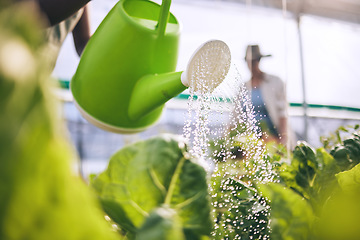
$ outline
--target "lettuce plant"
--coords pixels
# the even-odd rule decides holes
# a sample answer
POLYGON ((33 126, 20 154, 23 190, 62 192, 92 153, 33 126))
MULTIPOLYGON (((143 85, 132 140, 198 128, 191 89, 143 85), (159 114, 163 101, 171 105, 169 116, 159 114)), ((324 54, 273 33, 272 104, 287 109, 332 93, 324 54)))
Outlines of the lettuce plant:
POLYGON ((111 157, 108 168, 97 176, 92 177, 91 184, 97 193, 105 211, 120 227, 129 239, 199 239, 203 236, 209 236, 212 229, 212 225, 207 179, 205 169, 197 163, 195 159, 189 157, 186 149, 186 145, 173 136, 168 135, 151 138, 125 147, 111 157), (181 231, 184 234, 177 234, 177 238, 167 238, 166 235, 181 231), (158 230, 149 230, 152 225, 158 230), (150 231, 154 234, 145 234, 150 231))
POLYGON ((271 207, 271 237, 275 239, 312 239, 316 240, 329 239, 333 240, 348 239, 359 239, 360 233, 356 224, 360 209, 357 203, 360 196, 359 186, 360 170, 359 160, 360 156, 360 137, 356 131, 351 136, 347 137, 343 140, 339 139, 337 144, 331 148, 328 144, 329 152, 324 148, 314 149, 304 142, 300 142, 295 148, 293 152, 293 156, 290 164, 283 163, 279 169, 279 174, 281 178, 281 183, 261 186, 262 193, 268 200, 271 207))
POLYGON ((355 240, 360 238, 360 229, 358 225, 358 217, 360 214, 360 207, 359 203, 360 193, 360 165, 358 164, 350 170, 341 172, 335 175, 339 186, 329 198, 323 207, 321 216, 316 223, 315 227, 316 233, 317 233, 313 239, 340 240, 340 239, 355 240))

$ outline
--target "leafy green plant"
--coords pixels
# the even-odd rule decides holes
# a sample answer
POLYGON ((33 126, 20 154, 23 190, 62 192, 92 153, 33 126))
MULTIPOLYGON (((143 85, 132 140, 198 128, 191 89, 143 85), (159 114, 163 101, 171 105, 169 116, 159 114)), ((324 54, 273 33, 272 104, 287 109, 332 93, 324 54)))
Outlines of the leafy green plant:
POLYGON ((105 220, 103 212, 93 193, 83 181, 71 171, 72 167, 72 160, 76 158, 72 148, 63 134, 62 122, 57 114, 54 98, 50 93, 49 80, 50 70, 41 53, 43 46, 41 39, 39 23, 29 10, 29 5, 16 5, 15 7, 2 9, 0 13, 0 161, 0 239, 7 240, 47 240, 52 239, 59 240, 100 239, 109 240, 122 239, 112 229, 109 223, 105 220))
POLYGON ((316 150, 316 151, 305 142, 300 142, 295 148, 293 152, 293 157, 290 165, 284 164, 281 169, 280 176, 285 185, 296 191, 306 199, 310 201, 316 210, 316 205, 322 205, 330 195, 337 182, 335 176, 339 172, 350 169, 360 162, 360 138, 357 133, 353 133, 351 136, 343 140, 335 146, 332 149, 329 154, 323 147, 316 150))
POLYGON ((359 203, 360 193, 360 165, 358 164, 350 170, 336 174, 336 178, 339 186, 329 198, 323 207, 321 218, 318 219, 315 226, 316 234, 313 239, 336 240, 344 239, 351 240, 359 239, 360 235, 360 229, 358 225, 358 218, 360 214, 360 207, 359 203))
POLYGON ((269 188, 270 185, 262 187, 264 195, 269 199, 269 203, 271 207, 271 237, 277 239, 332 239, 336 240, 345 239, 359 239, 360 233, 353 227, 359 212, 359 207, 355 203, 359 196, 359 190, 352 186, 358 186, 359 173, 358 169, 360 168, 359 162, 360 152, 358 151, 360 144, 360 139, 357 132, 353 132, 352 134, 344 139, 338 139, 336 145, 329 149, 330 153, 323 148, 315 150, 304 142, 299 143, 294 150, 292 160, 290 164, 283 163, 280 167, 280 173, 281 181, 275 189, 269 188), (286 224, 276 225, 280 222, 286 223, 290 221, 289 216, 295 221, 303 225, 296 228, 291 228, 286 224), (291 199, 288 195, 290 188, 293 192, 292 195, 297 194, 298 202, 290 205, 291 199), (301 200, 303 212, 299 213, 294 212, 291 206, 299 205, 301 200), (282 192, 282 195, 276 195, 276 192, 282 192), (284 210, 288 211, 288 218, 284 210), (277 202, 282 202, 281 206, 277 202), (283 221, 284 218, 288 220, 283 221))
MULTIPOLYGON (((360 145, 359 126, 353 127, 341 127, 331 136, 327 138, 323 137, 324 147, 315 149, 305 142, 299 142, 292 152, 290 158, 290 162, 286 161, 286 155, 281 146, 267 146, 267 151, 264 156, 272 165, 273 170, 278 173, 277 183, 257 185, 253 178, 242 178, 247 181, 253 179, 250 183, 252 191, 245 191, 249 193, 253 192, 258 195, 257 199, 266 199, 270 208, 270 214, 265 214, 264 225, 268 224, 270 239, 358 239, 359 235, 353 225, 359 208, 353 204, 359 196, 350 197, 349 192, 357 192, 353 191, 345 192, 341 190, 339 176, 349 173, 345 172, 360 165, 360 145), (341 230, 337 231, 335 225, 343 225, 337 220, 337 215, 341 217, 346 225, 341 229, 347 229, 347 232, 341 230), (330 225, 333 231, 325 231, 330 225), (339 212, 344 208, 343 215, 339 212), (339 207, 345 204, 346 207, 339 207)), ((235 206, 241 206, 250 209, 254 208, 256 202, 251 202, 254 196, 248 195, 245 202, 234 203, 237 195, 242 193, 246 187, 235 188, 232 184, 223 184, 233 181, 223 172, 213 184, 217 188, 213 193, 215 204, 215 211, 219 216, 224 216, 219 228, 215 230, 220 239, 232 239, 236 236, 241 236, 247 238, 244 231, 235 232, 238 228, 234 219, 241 219, 242 213, 238 210, 235 215, 231 212, 235 206), (225 206, 223 210, 218 205, 225 206), (220 196, 226 196, 223 200, 220 196)), ((226 153, 226 148, 236 151, 235 147, 245 147, 240 143, 234 142, 234 147, 230 147, 225 145, 226 141, 219 142, 222 144, 213 144, 211 149, 217 153, 226 153)), ((233 152, 229 154, 218 155, 218 165, 234 160, 229 158, 233 152)), ((238 158, 237 164, 230 163, 241 176, 243 157, 238 158)), ((255 239, 262 239, 259 235, 252 234, 251 237, 255 239)), ((252 219, 247 219, 247 223, 256 226, 252 219)), ((353 172, 353 180, 357 181, 357 175, 353 172)), ((246 172, 255 175, 259 172, 246 172)), ((227 174, 234 176, 231 172, 227 174)))
POLYGON ((136 239, 140 240, 157 239, 162 239, 167 240, 165 239, 180 240, 185 239, 183 230, 181 220, 175 210, 171 209, 167 207, 159 207, 152 211, 146 219, 144 223, 139 230, 137 234, 136 239))
POLYGON ((240 180, 236 179, 230 176, 228 178, 224 172, 220 174, 218 171, 213 177, 211 187, 212 199, 215 217, 215 228, 213 234, 213 239, 254 239, 265 238, 269 235, 268 220, 268 206, 267 206, 264 198, 260 196, 255 188, 249 186, 240 180))
POLYGON ((270 239, 283 240, 281 239, 292 240, 309 240, 312 233, 312 226, 315 219, 312 209, 310 204, 299 195, 290 189, 283 186, 277 183, 270 183, 268 184, 259 186, 261 194, 268 200, 271 207, 270 224, 270 239))
POLYGON ((343 139, 351 136, 353 132, 359 131, 360 127, 360 126, 358 123, 357 125, 351 126, 341 126, 332 133, 331 133, 327 136, 321 136, 320 139, 321 143, 322 141, 323 147, 327 150, 331 150, 334 146, 338 144, 342 144, 343 139))
MULTIPOLYGON (((206 173, 203 167, 197 164, 194 159, 190 158, 186 150, 186 146, 171 135, 156 137, 127 146, 114 154, 110 160, 107 170, 97 176, 93 176, 91 182, 99 197, 105 211, 121 228, 129 239, 138 239, 145 234, 141 231, 148 231, 151 220, 157 219, 158 223, 157 227, 158 231, 165 230, 161 228, 164 222, 172 223, 167 227, 173 230, 181 228, 185 236, 177 239, 199 239, 203 236, 209 236, 213 226, 210 214, 210 201, 206 173)), ((154 234, 154 238, 146 237, 150 239, 166 239, 167 231, 161 233, 154 234)))

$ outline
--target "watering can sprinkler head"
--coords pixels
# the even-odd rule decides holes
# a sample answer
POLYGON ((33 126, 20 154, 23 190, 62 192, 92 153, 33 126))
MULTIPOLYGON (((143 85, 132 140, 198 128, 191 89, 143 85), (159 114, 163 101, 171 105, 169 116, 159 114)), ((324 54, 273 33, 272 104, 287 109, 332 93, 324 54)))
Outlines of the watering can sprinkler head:
POLYGON ((218 40, 210 40, 201 45, 193 54, 188 63, 186 70, 182 73, 181 77, 181 81, 184 86, 188 87, 196 93, 212 92, 225 78, 229 70, 231 62, 231 55, 230 50, 226 43, 222 41, 218 40))

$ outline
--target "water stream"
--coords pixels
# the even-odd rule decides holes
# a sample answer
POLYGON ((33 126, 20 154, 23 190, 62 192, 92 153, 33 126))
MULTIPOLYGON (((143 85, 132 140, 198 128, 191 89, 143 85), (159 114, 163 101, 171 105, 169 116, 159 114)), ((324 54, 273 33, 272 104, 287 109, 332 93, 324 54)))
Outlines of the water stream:
MULTIPOLYGON (((190 87, 190 97, 188 103, 188 109, 183 134, 185 138, 189 143, 190 151, 211 174, 210 190, 214 209, 214 230, 213 235, 214 239, 268 239, 269 228, 268 223, 269 205, 257 190, 256 185, 273 181, 276 177, 271 165, 266 159, 266 147, 261 138, 261 133, 258 128, 253 109, 247 90, 235 65, 231 64, 229 73, 223 82, 211 93, 205 91, 206 87, 199 84, 196 91, 190 87), (210 125, 214 128, 209 127, 211 121, 219 121, 215 124, 210 125)), ((197 82, 206 82, 199 78, 197 82)))

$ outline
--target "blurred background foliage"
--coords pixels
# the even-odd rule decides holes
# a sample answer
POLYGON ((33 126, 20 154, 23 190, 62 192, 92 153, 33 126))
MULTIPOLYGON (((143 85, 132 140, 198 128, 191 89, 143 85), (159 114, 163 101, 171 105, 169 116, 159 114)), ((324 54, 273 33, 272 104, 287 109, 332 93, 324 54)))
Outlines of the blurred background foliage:
MULTIPOLYGON (((325 146, 315 149, 305 142, 299 142, 289 156, 283 146, 269 145, 263 157, 271 163, 272 167, 276 173, 277 177, 272 183, 260 184, 256 181, 256 172, 247 172, 243 175, 243 166, 248 159, 238 156, 234 159, 217 159, 219 163, 219 169, 230 168, 221 166, 231 163, 232 168, 237 165, 238 171, 229 171, 225 173, 215 174, 211 184, 214 188, 213 204, 215 208, 216 221, 220 226, 215 232, 219 239, 233 239, 233 236, 240 236, 249 240, 249 228, 245 228, 238 224, 243 221, 240 216, 258 216, 246 221, 261 231, 252 235, 252 239, 310 239, 314 240, 325 239, 339 240, 344 239, 359 239, 360 231, 356 224, 360 209, 358 202, 360 195, 360 138, 359 125, 355 126, 343 126, 329 136, 321 138, 325 146), (262 214, 254 213, 252 209, 260 209, 255 206, 260 204, 262 199, 266 199, 269 209, 262 209, 262 214)), ((212 151, 221 152, 223 145, 212 144, 212 151)), ((236 142, 234 144, 238 148, 243 144, 236 142)), ((255 161, 250 159, 250 163, 255 161)))

